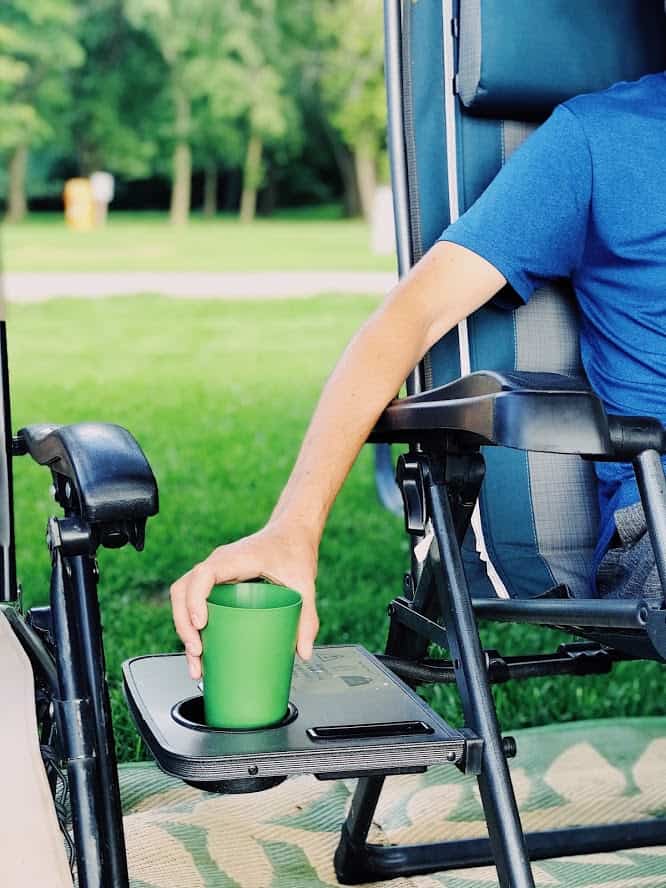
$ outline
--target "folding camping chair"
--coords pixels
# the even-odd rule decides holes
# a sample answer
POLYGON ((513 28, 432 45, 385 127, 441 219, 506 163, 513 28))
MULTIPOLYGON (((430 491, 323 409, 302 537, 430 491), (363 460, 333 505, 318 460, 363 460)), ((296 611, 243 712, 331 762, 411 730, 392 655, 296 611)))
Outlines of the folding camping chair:
MULTIPOLYGON (((502 887, 534 885, 527 857, 535 859, 665 843, 665 820, 602 827, 569 829, 523 836, 506 763, 513 744, 500 734, 489 684, 513 678, 609 670, 616 660, 636 657, 663 661, 666 654, 666 612, 641 601, 589 600, 589 573, 598 520, 593 458, 634 464, 662 586, 666 589, 666 490, 660 456, 666 449, 662 424, 646 419, 608 416, 585 382, 578 351, 577 312, 569 285, 546 287, 513 314, 489 305, 438 343, 408 381, 408 398, 392 403, 376 427, 378 489, 388 505, 393 501, 387 447, 394 442, 409 442, 410 450, 398 460, 397 481, 404 503, 406 526, 414 541, 411 572, 405 577, 405 594, 391 603, 386 663, 411 682, 456 680, 467 726, 482 742, 478 778, 490 839, 386 849, 365 843, 384 778, 360 780, 337 853, 337 875, 346 883, 495 862, 502 887), (528 622, 563 628, 587 641, 564 647, 554 656, 504 658, 480 648, 477 620, 528 622), (425 659, 430 641, 450 650, 450 664, 425 659)), ((666 67, 666 19, 662 0, 577 3, 573 0, 414 0, 386 0, 386 48, 394 202, 400 268, 403 273, 482 192, 512 151, 562 100, 666 67)))

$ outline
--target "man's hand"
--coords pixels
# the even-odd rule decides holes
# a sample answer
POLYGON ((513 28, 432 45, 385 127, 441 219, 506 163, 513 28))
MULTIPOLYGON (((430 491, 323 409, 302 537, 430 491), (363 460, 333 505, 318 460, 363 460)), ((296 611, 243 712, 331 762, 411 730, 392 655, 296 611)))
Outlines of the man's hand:
POLYGON ((318 546, 301 527, 282 527, 279 522, 270 522, 262 530, 236 542, 218 547, 205 559, 173 584, 171 588, 171 597, 175 627, 184 645, 191 678, 198 679, 201 675, 201 658, 202 648, 200 631, 207 623, 207 599, 215 584, 238 582, 263 577, 270 581, 296 590, 302 595, 303 603, 298 632, 297 653, 304 659, 309 659, 319 627, 315 601, 315 584, 318 546))
POLYGON ((207 620, 206 599, 214 585, 262 577, 298 590, 304 598, 299 629, 298 654, 308 660, 318 628, 314 594, 318 546, 329 510, 355 458, 380 413, 427 350, 452 327, 491 298, 506 282, 502 274, 482 257, 453 243, 436 243, 398 285, 352 339, 326 385, 307 432, 290 478, 266 527, 254 535, 218 549, 173 585, 171 592, 176 629, 184 643, 192 676, 198 679, 200 672, 201 641, 198 633, 207 620))

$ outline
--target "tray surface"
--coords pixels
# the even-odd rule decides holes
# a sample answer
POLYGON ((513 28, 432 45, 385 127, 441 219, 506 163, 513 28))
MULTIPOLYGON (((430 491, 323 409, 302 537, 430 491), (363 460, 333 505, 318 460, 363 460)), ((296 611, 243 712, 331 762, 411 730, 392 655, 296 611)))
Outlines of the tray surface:
POLYGON ((435 714, 420 697, 363 648, 355 645, 317 646, 310 661, 296 661, 289 700, 298 714, 282 726, 250 731, 221 731, 188 724, 173 717, 180 703, 200 694, 196 683, 188 675, 184 654, 171 654, 137 657, 123 664, 126 697, 137 726, 160 766, 167 772, 186 779, 211 780, 292 775, 302 773, 331 775, 410 770, 443 761, 461 762, 466 738, 435 714))

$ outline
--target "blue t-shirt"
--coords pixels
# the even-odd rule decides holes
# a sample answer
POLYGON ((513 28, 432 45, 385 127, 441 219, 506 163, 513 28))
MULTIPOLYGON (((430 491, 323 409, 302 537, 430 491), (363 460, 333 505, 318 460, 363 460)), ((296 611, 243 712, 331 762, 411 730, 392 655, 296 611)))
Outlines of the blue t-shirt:
MULTIPOLYGON (((549 279, 571 278, 581 312, 581 358, 590 383, 610 414, 655 416, 666 424, 666 71, 629 83, 620 83, 603 92, 579 96, 558 107, 546 123, 518 149, 478 201, 442 235, 441 239, 462 245, 485 258, 501 272, 521 299, 527 303, 533 291, 549 279)), ((613 511, 639 499, 631 464, 596 463, 602 519, 596 563, 606 550, 614 532, 613 511)))

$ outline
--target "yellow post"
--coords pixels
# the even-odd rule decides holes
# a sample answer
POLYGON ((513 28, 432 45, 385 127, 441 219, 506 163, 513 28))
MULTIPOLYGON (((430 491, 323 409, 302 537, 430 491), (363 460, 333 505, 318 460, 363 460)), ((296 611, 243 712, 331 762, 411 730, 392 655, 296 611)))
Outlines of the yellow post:
POLYGON ((69 227, 76 230, 91 230, 94 226, 95 220, 93 194, 90 182, 87 178, 72 178, 65 183, 63 195, 66 221, 69 227))

